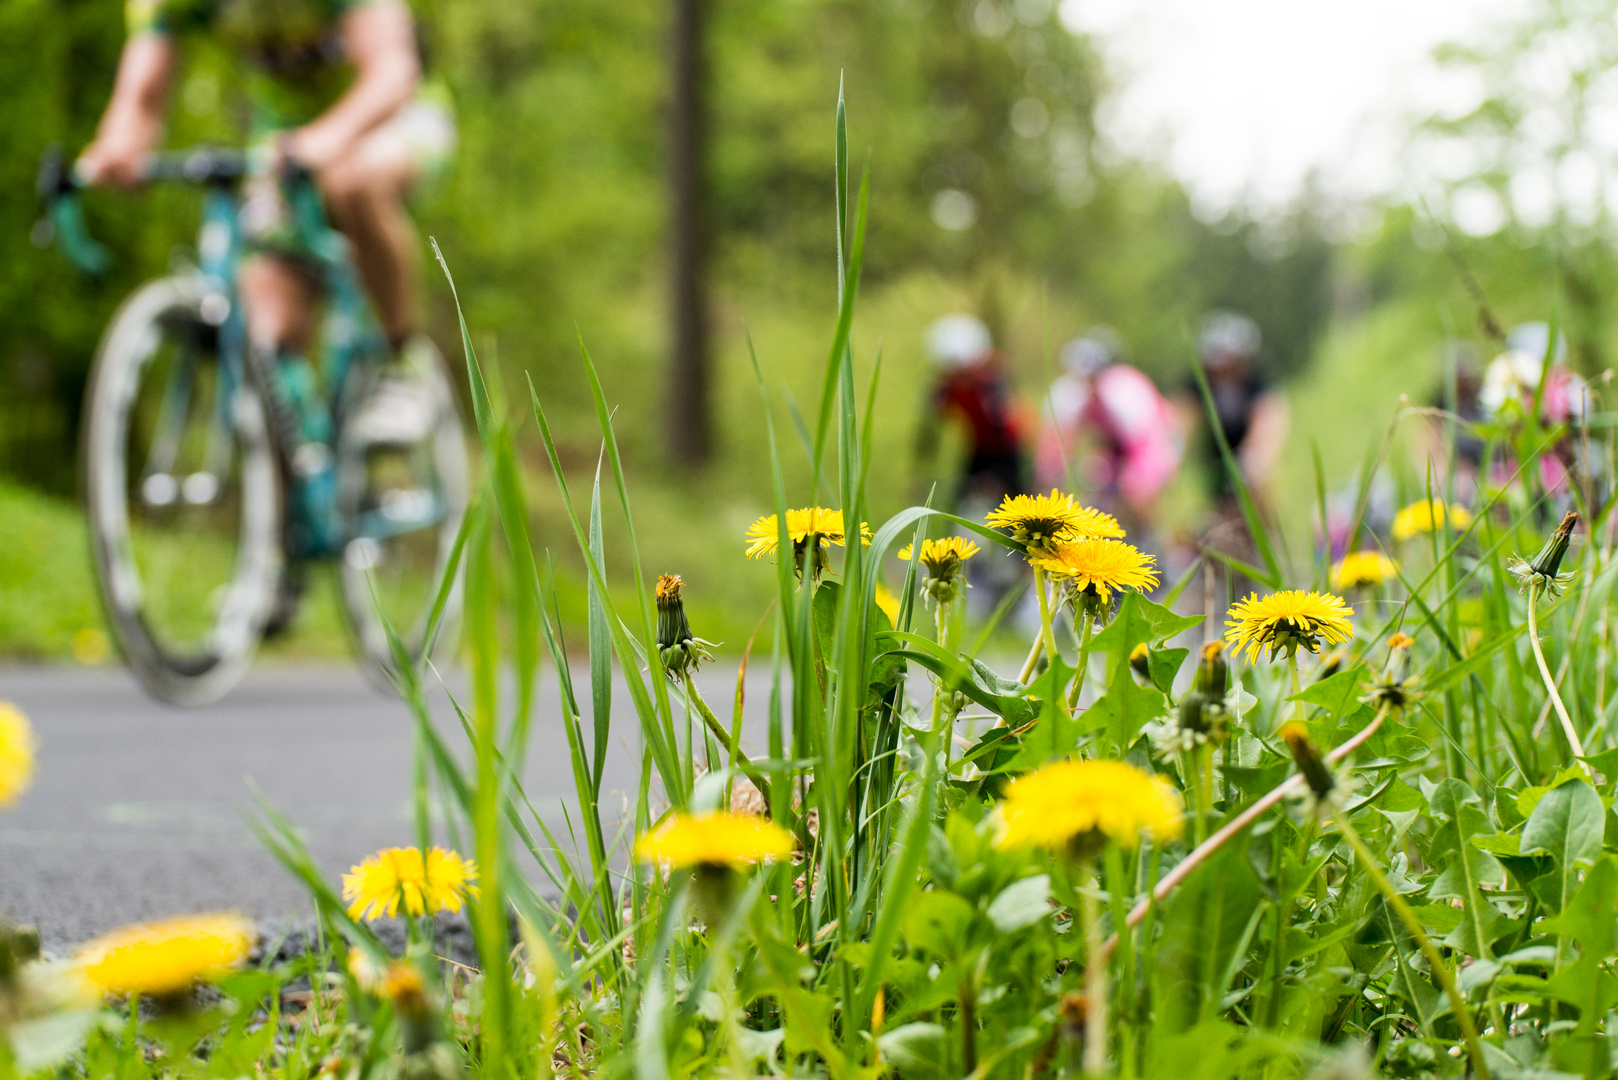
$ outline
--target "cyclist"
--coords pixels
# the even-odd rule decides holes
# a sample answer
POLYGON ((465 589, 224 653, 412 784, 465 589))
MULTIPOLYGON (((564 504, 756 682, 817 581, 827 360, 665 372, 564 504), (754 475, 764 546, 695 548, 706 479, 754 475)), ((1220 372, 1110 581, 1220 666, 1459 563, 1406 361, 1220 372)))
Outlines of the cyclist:
MULTIPOLYGON (((327 410, 310 406, 319 379, 309 364, 320 285, 299 255, 302 236, 285 181, 303 171, 314 180, 333 225, 351 242, 353 259, 394 355, 399 358, 418 327, 418 248, 403 199, 414 184, 443 169, 457 140, 447 95, 437 82, 424 81, 414 19, 404 0, 126 0, 127 34, 110 102, 78 167, 83 181, 131 187, 141 182, 145 160, 160 142, 182 36, 206 32, 224 41, 246 62, 255 158, 269 163, 248 182, 241 221, 253 252, 239 277, 248 330, 250 360, 267 384, 271 417, 283 434, 284 467, 296 482, 310 487, 331 477, 327 410)), ((408 365, 395 363, 351 424, 357 436, 375 442, 410 444, 426 436, 431 417, 424 393, 404 373, 408 365)), ((288 543, 294 558, 323 544, 317 520, 294 509, 289 515, 288 543)), ((296 570, 287 583, 289 609, 297 594, 296 570)), ((283 610, 271 623, 284 623, 291 610, 283 610)))
POLYGON ((1120 360, 1122 342, 1109 327, 1098 327, 1063 346, 1058 356, 1064 370, 1052 383, 1041 413, 1041 433, 1035 457, 1039 488, 1068 486, 1068 462, 1076 463, 1074 479, 1082 486, 1089 502, 1121 518, 1132 535, 1150 529, 1158 497, 1178 471, 1181 457, 1179 422, 1171 406, 1145 374, 1120 360))
MULTIPOLYGON (((1216 311, 1205 320, 1199 340, 1199 349, 1220 430, 1233 455, 1245 481, 1261 508, 1267 506, 1267 493, 1289 427, 1286 405, 1257 366, 1262 339, 1260 328, 1247 316, 1228 311, 1216 311)), ((1200 455, 1207 474, 1208 492, 1217 505, 1220 518, 1235 515, 1234 488, 1206 419, 1207 413, 1198 387, 1189 380, 1177 402, 1185 429, 1204 431, 1200 455)))
MULTIPOLYGON (((958 313, 939 318, 927 331, 924 345, 938 373, 924 404, 916 442, 917 473, 926 470, 935 455, 943 426, 956 421, 963 430, 967 449, 953 489, 946 497, 957 514, 979 520, 1006 496, 1027 493, 1026 416, 1011 386, 987 326, 973 315, 958 313)), ((967 565, 972 588, 967 595, 968 608, 976 619, 986 616, 1022 576, 1018 561, 1008 559, 976 560, 967 565)))
POLYGON ((943 422, 956 418, 963 423, 968 445, 952 504, 981 501, 997 502, 1005 495, 1026 493, 1025 422, 985 324, 974 316, 954 313, 937 320, 927 331, 925 346, 938 371, 938 379, 931 389, 917 437, 917 463, 928 463, 935 453, 943 422))

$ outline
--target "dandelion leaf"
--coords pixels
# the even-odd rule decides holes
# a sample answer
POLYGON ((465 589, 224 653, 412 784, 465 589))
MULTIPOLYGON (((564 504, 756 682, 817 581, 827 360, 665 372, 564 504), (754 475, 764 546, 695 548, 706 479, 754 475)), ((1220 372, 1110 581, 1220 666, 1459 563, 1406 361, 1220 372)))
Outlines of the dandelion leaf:
POLYGON ((1182 616, 1135 593, 1128 593, 1124 597, 1112 621, 1092 638, 1092 648, 1126 661, 1135 647, 1143 643, 1155 645, 1203 622, 1204 616, 1182 616))

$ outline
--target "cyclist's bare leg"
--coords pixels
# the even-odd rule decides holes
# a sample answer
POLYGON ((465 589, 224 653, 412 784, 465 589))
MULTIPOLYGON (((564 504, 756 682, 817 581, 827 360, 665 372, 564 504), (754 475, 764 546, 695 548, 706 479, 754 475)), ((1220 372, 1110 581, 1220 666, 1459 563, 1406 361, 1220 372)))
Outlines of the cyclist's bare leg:
POLYGON ((383 125, 360 140, 351 152, 321 171, 317 179, 333 223, 352 243, 357 267, 389 341, 398 346, 417 326, 419 275, 419 242, 402 201, 417 172, 416 156, 409 142, 391 125, 383 125))
POLYGON ((318 296, 316 283, 305 273, 286 261, 273 256, 260 254, 248 258, 242 266, 239 283, 245 305, 249 339, 256 347, 279 353, 284 351, 307 356, 313 339, 315 306, 318 296))

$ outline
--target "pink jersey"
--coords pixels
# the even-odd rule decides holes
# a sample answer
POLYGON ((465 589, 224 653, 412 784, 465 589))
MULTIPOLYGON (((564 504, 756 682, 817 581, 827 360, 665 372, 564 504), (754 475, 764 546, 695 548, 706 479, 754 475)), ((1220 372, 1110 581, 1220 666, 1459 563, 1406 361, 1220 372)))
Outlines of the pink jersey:
POLYGON ((1182 446, 1173 409, 1149 378, 1129 365, 1111 364, 1090 380, 1071 373, 1057 377, 1046 399, 1036 460, 1041 485, 1066 483, 1064 455, 1085 454, 1075 465, 1079 482, 1096 491, 1116 492, 1133 505, 1143 505, 1158 495, 1172 479, 1180 466, 1182 446))

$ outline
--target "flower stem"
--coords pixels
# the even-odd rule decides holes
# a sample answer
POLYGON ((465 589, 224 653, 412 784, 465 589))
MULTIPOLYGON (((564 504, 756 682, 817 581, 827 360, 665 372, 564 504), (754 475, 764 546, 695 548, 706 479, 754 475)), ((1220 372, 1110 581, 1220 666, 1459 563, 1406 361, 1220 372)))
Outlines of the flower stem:
MULTIPOLYGON (((943 773, 947 780, 949 775, 955 713, 950 710, 947 714, 944 705, 945 686, 941 677, 935 677, 931 724, 929 730, 939 734, 941 729, 948 729, 943 731, 943 773)), ((935 615, 936 639, 941 648, 948 650, 949 603, 939 602, 935 615)))
POLYGON ((1205 841, 1209 807, 1211 801, 1209 787, 1205 773, 1210 763, 1207 744, 1195 746, 1183 753, 1187 771, 1186 781, 1192 791, 1194 800, 1193 824, 1193 843, 1198 846, 1205 841))
POLYGON ((1085 942, 1085 1036, 1083 1054, 1083 1069, 1088 1077, 1101 1077, 1105 1071, 1107 1051, 1107 964, 1108 956, 1101 938, 1097 896, 1099 883, 1093 861, 1086 858, 1081 864, 1080 899, 1080 916, 1085 942))
MULTIPOLYGON (((1290 674, 1292 696, 1295 697, 1301 693, 1301 682, 1295 649, 1288 652, 1288 663, 1290 674)), ((1304 704, 1300 699, 1294 702, 1294 721, 1301 723, 1305 720, 1304 704)))
POLYGON ((1087 671, 1088 656, 1093 630, 1093 619, 1089 610, 1084 610, 1081 619, 1080 643, 1076 670, 1068 701, 1068 709, 1076 709, 1081 695, 1087 671))
POLYGON ((1530 586, 1527 605, 1527 615, 1531 647, 1544 683, 1562 726, 1564 734, 1576 759, 1584 757, 1584 748, 1560 695, 1543 654, 1539 639, 1536 610, 1540 589, 1538 583, 1530 586))
POLYGON ((1049 601, 1045 586, 1045 577, 1042 571, 1036 567, 1033 571, 1035 589, 1038 597, 1041 619, 1040 632, 1023 666, 1018 681, 1025 685, 1030 681, 1041 650, 1050 650, 1053 659, 1055 655, 1049 601))
POLYGON ((709 730, 720 743, 727 749, 732 765, 749 778, 762 796, 764 817, 771 817, 767 780, 720 722, 696 687, 690 671, 686 670, 681 674, 688 699, 693 704, 709 730))
POLYGON ((1449 968, 1423 929, 1418 918, 1388 880, 1373 854, 1345 815, 1339 812, 1332 814, 1341 833, 1378 889, 1398 916, 1426 959, 1434 976, 1449 999, 1475 1072, 1479 1080, 1489 1080, 1489 1073, 1475 1026, 1465 1000, 1458 990, 1449 968))

